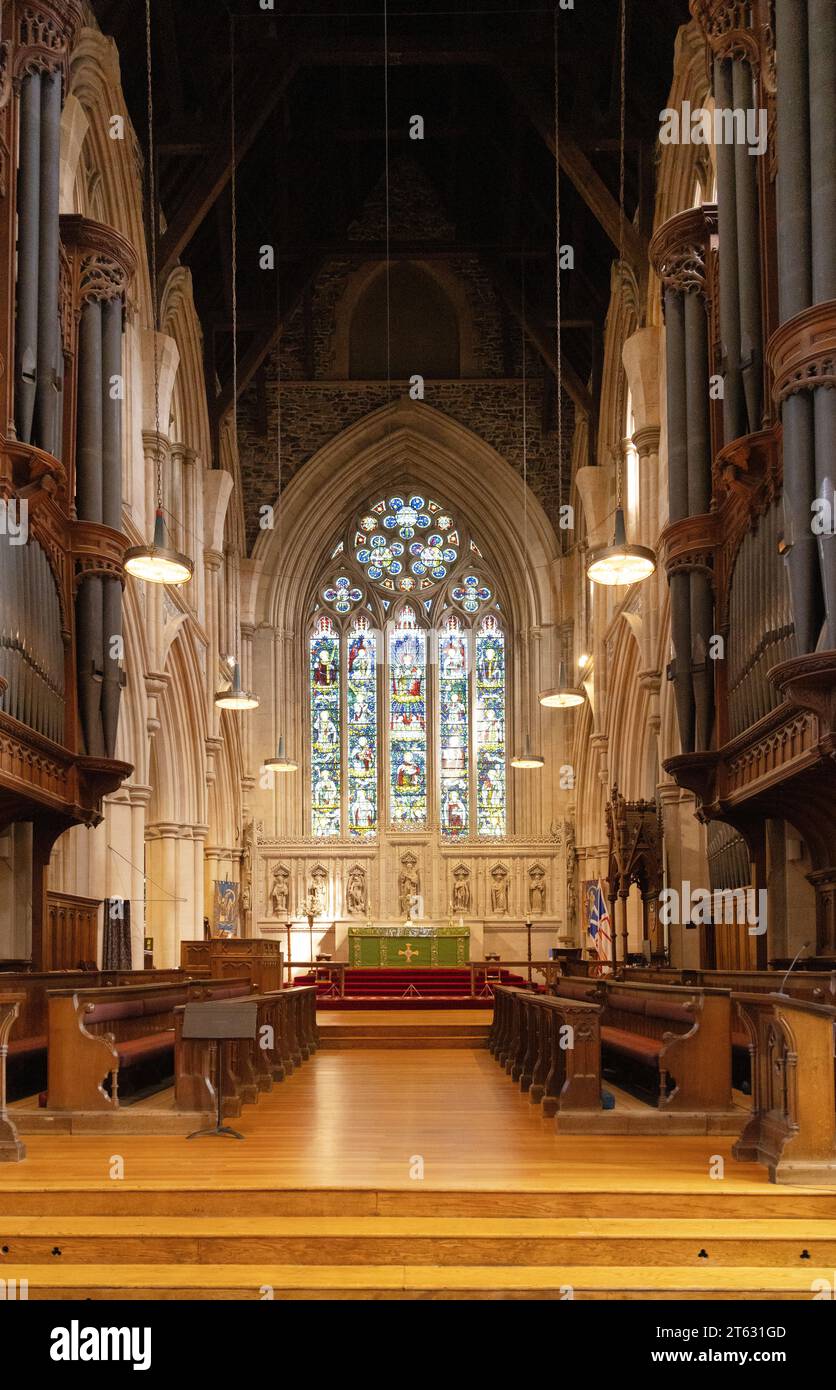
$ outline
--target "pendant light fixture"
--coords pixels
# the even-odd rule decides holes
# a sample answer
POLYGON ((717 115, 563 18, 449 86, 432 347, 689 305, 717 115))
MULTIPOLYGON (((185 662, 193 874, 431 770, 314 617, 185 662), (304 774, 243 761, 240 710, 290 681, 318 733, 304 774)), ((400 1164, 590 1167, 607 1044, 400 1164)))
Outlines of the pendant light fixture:
MULTIPOLYGON (((282 455, 282 425, 281 402, 282 373, 281 358, 282 314, 281 289, 281 260, 280 249, 277 244, 275 257, 276 289, 277 341, 276 355, 277 375, 277 497, 275 517, 275 525, 277 533, 277 549, 281 555, 282 455)), ((280 734, 278 740, 277 753, 266 760, 263 765, 264 770, 276 774, 290 774, 298 771, 298 764, 286 755, 285 734, 280 734)), ((275 148, 278 150, 278 139, 275 148)))
MULTIPOLYGON (((556 364, 557 373, 556 392, 558 470, 558 505, 562 508, 564 504, 563 489, 563 449, 562 370, 562 308, 560 270, 561 220, 560 179, 559 59, 558 11, 555 7, 554 18, 554 102, 555 124, 555 216, 556 236, 555 269, 556 291, 556 364)), ((557 686, 539 693, 539 702, 543 707, 561 709, 576 707, 584 703, 585 695, 583 691, 571 685, 567 675, 565 662, 562 658, 559 663, 557 686)), ((564 552, 563 534, 561 529, 559 535, 561 556, 564 552)))
POLYGON ((151 0, 146 0, 146 58, 149 180, 150 267, 151 274, 155 426, 154 448, 155 452, 155 482, 156 512, 153 543, 149 546, 133 547, 126 552, 124 559, 125 572, 131 577, 155 584, 179 586, 192 580, 194 565, 190 558, 170 546, 164 517, 161 432, 160 417, 160 378, 158 336, 158 299, 157 254, 158 210, 157 205, 154 130, 151 12, 151 0))
MULTIPOLYGON (((231 98, 230 103, 231 141, 231 265, 232 295, 233 345, 233 454, 236 462, 238 458, 238 315, 237 290, 238 269, 237 252, 237 164, 235 79, 236 73, 234 16, 230 13, 231 98)), ((227 657, 226 664, 230 673, 230 687, 215 694, 215 707, 221 710, 250 711, 259 707, 258 697, 242 688, 240 661, 234 654, 227 657)), ((235 640, 240 643, 240 576, 236 573, 234 586, 235 600, 235 640)))
MULTIPOLYGON (((625 586, 641 582, 652 576, 656 568, 656 557, 654 551, 641 545, 632 545, 628 542, 623 504, 623 451, 619 450, 617 461, 617 498, 613 542, 609 545, 597 548, 589 554, 586 573, 591 582, 604 586, 625 586)), ((624 264, 626 110, 626 0, 621 0, 620 13, 620 173, 619 202, 620 217, 619 232, 619 293, 622 293, 624 264)))
MULTIPOLYGON (((523 441, 523 534, 524 556, 527 563, 529 554, 528 480, 527 425, 527 330, 525 256, 524 251, 521 258, 522 342, 522 419, 523 441)), ((524 685, 526 718, 525 722, 524 749, 510 760, 512 767, 523 770, 538 770, 544 767, 545 761, 541 754, 531 751, 528 679, 524 685)), ((528 638, 525 645, 526 666, 529 666, 528 638)))
POLYGON ((548 708, 566 709, 582 705, 585 701, 585 694, 583 690, 572 685, 568 676, 565 662, 561 660, 559 664, 557 686, 550 690, 541 692, 539 698, 541 705, 548 708))
POLYGON ((230 684, 228 689, 216 692, 215 701, 215 707, 222 710, 239 711, 249 711, 259 707, 259 699, 251 693, 244 690, 242 686, 240 664, 235 656, 228 656, 225 663, 230 673, 230 684))
POLYGON ((283 774, 297 772, 298 764, 286 756, 285 740, 284 736, 280 736, 278 744, 278 750, 276 755, 266 760, 263 765, 264 769, 269 772, 283 774))

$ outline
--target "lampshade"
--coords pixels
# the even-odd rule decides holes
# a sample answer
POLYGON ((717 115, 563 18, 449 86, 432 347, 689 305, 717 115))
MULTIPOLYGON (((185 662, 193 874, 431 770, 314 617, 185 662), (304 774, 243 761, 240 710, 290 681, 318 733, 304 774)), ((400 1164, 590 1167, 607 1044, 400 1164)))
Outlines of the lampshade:
POLYGON ((286 756, 285 747, 285 739, 283 735, 279 740, 278 749, 276 756, 267 759, 263 765, 265 770, 277 773, 291 773, 298 770, 298 764, 286 756))
POLYGON ((544 758, 539 754, 532 751, 531 748, 530 735, 526 732, 525 741, 525 746, 523 752, 511 759, 511 765, 516 768, 521 769, 539 769, 543 767, 545 763, 544 758))
POLYGON ((158 509, 156 514, 153 544, 149 546, 134 547, 127 551, 124 561, 124 569, 131 577, 152 583, 176 586, 186 584, 192 579, 194 566, 190 559, 169 546, 162 509, 158 509))
POLYGON ((615 531, 613 543, 591 552, 587 566, 587 577, 594 582, 606 586, 624 586, 644 581, 652 575, 656 568, 656 557, 653 551, 642 546, 627 543, 625 519, 623 510, 620 506, 615 513, 615 531))
POLYGON ((539 696, 540 704, 546 707, 563 709, 580 706, 585 702, 585 696, 584 691, 571 685, 566 672, 565 664, 561 661, 559 666, 557 686, 553 689, 541 692, 539 696))
POLYGON ((214 698, 216 707, 223 710, 242 711, 248 711, 258 708, 260 702, 256 696, 243 690, 241 684, 240 666, 237 660, 231 659, 232 680, 230 688, 225 691, 219 691, 214 698))

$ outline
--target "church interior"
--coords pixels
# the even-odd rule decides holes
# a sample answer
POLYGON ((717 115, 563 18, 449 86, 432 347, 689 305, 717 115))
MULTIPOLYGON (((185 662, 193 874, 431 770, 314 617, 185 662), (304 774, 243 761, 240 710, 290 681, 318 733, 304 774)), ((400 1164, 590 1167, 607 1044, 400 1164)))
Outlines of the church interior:
POLYGON ((31 1300, 277 1300, 810 1301, 836 1297, 836 140, 835 0, 313 0, 1 0, 0 32, 0 1287, 31 1300))

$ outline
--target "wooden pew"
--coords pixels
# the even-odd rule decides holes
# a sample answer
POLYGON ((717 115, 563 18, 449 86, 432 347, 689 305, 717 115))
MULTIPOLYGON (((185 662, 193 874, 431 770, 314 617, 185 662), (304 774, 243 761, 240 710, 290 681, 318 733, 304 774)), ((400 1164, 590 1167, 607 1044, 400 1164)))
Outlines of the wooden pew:
POLYGON ((17 1098, 42 1091, 46 1084, 46 1066, 48 1035, 48 1015, 47 994, 49 990, 81 988, 103 988, 138 985, 184 984, 196 978, 194 974, 174 969, 155 971, 84 971, 12 972, 2 974, 3 988, 23 995, 23 1000, 9 1052, 9 1090, 17 1098))
MULTIPOLYGON (((48 1070, 47 1103, 49 1110, 81 1112, 118 1109, 119 1105, 119 1071, 143 1064, 156 1064, 162 1078, 171 1078, 174 1069, 175 1009, 195 998, 211 997, 211 982, 185 979, 182 983, 98 988, 78 987, 47 991, 48 1021, 48 1070), (110 1096, 103 1087, 108 1076, 112 1079, 110 1096)), ((221 982, 224 989, 239 987, 247 994, 251 989, 249 978, 221 982)))
POLYGON ((26 1153, 25 1147, 19 1139, 15 1125, 9 1117, 7 1106, 6 1068, 9 1039, 13 1027, 18 1017, 20 1006, 23 1001, 22 995, 1 991, 0 996, 0 1162, 17 1162, 22 1160, 26 1153))
POLYGON ((563 999, 497 984, 495 988, 495 1015, 488 1041, 488 1048, 535 1104, 542 1102, 544 1114, 550 1117, 568 1113, 598 1112, 601 1108, 600 1045, 599 1024, 601 1006, 574 999, 563 999))
MULTIPOLYGON (((206 985, 202 997, 218 999, 246 996, 257 1003, 257 1036, 254 1041, 244 1040, 229 1044, 223 1051, 231 1059, 226 1063, 222 1085, 224 1115, 234 1117, 240 1114, 243 1104, 255 1102, 260 1092, 270 1090, 275 1082, 282 1081, 317 1049, 319 1040, 316 1025, 316 989, 312 986, 260 993, 245 989, 229 990, 227 981, 219 985, 206 985)), ((175 1102, 178 1109, 212 1111, 216 1106, 215 1079, 217 1068, 214 1044, 208 1040, 184 1039, 182 1035, 184 1007, 175 1009, 175 1102)))
POLYGON ((752 1055, 753 1112, 732 1152, 741 1161, 755 1161, 766 1165, 771 1182, 817 1186, 836 1186, 836 1080, 834 1076, 834 1038, 836 1034, 836 1008, 797 998, 749 993, 735 996, 752 1055))

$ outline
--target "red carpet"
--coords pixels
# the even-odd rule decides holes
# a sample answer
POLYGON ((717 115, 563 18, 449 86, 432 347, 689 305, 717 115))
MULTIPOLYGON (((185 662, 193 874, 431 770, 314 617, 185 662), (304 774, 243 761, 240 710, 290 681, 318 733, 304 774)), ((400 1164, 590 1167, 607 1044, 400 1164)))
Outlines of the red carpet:
MULTIPOLYGON (((431 969, 347 969, 345 976, 345 996, 341 998, 332 993, 328 981, 318 981, 318 1000, 330 1008, 388 1008, 392 1006, 410 1008, 483 1008, 490 1005, 490 999, 481 991, 484 976, 479 972, 476 976, 476 995, 471 995, 471 976, 468 968, 437 968, 431 969)), ((502 984, 521 986, 526 982, 521 977, 503 969, 502 984)), ((294 977, 294 984, 313 984, 313 975, 309 973, 294 977)))

